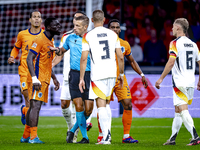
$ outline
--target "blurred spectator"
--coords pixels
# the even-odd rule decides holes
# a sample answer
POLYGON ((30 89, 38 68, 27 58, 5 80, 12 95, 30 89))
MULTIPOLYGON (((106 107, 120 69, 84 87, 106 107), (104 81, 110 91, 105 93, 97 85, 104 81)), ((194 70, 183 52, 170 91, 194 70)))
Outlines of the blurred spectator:
POLYGON ((151 66, 158 65, 164 65, 166 63, 167 59, 167 52, 165 46, 161 40, 157 39, 157 37, 156 30, 152 29, 151 32, 151 36, 150 40, 147 41, 144 45, 144 63, 145 61, 147 65, 153 65, 151 66))
POLYGON ((132 55, 135 61, 139 63, 139 62, 143 62, 143 52, 141 46, 140 46, 136 43, 136 39, 134 35, 132 34, 131 33, 128 37, 128 41, 130 45, 131 49, 132 55))
POLYGON ((149 0, 142 0, 140 5, 136 7, 135 13, 134 17, 135 17, 136 20, 137 18, 137 27, 138 29, 142 28, 142 22, 146 16, 151 16, 153 15, 154 7, 153 5, 149 3, 149 0))
POLYGON ((149 40, 151 36, 150 37, 151 32, 151 29, 155 29, 154 28, 151 21, 150 16, 146 16, 143 22, 143 25, 141 29, 138 29, 138 36, 140 40, 140 44, 143 50, 144 46, 144 43, 148 40, 149 40))

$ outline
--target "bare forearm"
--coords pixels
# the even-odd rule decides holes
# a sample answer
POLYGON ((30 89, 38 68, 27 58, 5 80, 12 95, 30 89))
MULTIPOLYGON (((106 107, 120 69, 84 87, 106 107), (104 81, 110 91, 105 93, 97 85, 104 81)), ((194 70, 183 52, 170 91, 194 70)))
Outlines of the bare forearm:
POLYGON ((56 55, 53 61, 52 62, 52 68, 58 64, 62 59, 64 55, 64 54, 60 56, 56 55))
POLYGON ((118 58, 118 62, 120 74, 123 74, 124 72, 124 58, 118 58))
POLYGON ((57 78, 56 77, 54 71, 52 69, 51 73, 51 77, 53 80, 57 78))
POLYGON ((129 60, 129 62, 134 71, 138 73, 140 76, 142 73, 142 72, 138 64, 135 60, 134 60, 130 62, 129 60))
POLYGON ((27 65, 30 73, 32 77, 35 76, 36 76, 35 73, 34 69, 33 60, 34 59, 36 55, 31 52, 29 52, 26 60, 27 61, 27 65))
POLYGON ((160 77, 162 79, 162 81, 171 70, 174 64, 172 64, 172 63, 168 61, 165 67, 163 72, 160 77))

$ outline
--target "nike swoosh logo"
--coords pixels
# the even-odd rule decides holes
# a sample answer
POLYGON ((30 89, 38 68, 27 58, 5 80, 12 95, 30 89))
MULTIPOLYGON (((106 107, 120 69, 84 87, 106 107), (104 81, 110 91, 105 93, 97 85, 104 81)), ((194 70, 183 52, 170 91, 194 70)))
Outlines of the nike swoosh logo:
POLYGON ((29 40, 24 41, 27 42, 29 40))

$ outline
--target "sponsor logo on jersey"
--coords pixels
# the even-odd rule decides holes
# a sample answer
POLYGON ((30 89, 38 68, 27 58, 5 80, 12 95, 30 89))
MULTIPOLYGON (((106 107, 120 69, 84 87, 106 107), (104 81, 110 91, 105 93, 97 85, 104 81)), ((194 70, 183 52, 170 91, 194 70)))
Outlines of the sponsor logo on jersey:
POLYGON ((32 47, 36 48, 37 47, 37 43, 33 43, 32 47))

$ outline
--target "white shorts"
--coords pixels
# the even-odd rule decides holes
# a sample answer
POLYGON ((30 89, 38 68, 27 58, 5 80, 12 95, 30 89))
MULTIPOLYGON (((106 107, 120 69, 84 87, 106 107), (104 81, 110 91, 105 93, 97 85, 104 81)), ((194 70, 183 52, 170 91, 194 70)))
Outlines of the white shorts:
POLYGON ((185 87, 187 88, 183 87, 174 87, 173 90, 173 100, 174 106, 179 106, 185 104, 189 104, 189 106, 192 102, 194 93, 194 88, 190 87, 185 87))
POLYGON ((111 95, 114 89, 116 78, 106 78, 108 79, 104 79, 93 81, 92 80, 90 84, 89 95, 89 99, 95 99, 99 97, 100 98, 106 100, 110 100, 111 95))
POLYGON ((61 94, 60 99, 63 100, 71 100, 71 97, 69 89, 69 82, 67 80, 63 80, 63 84, 61 90, 61 94))

